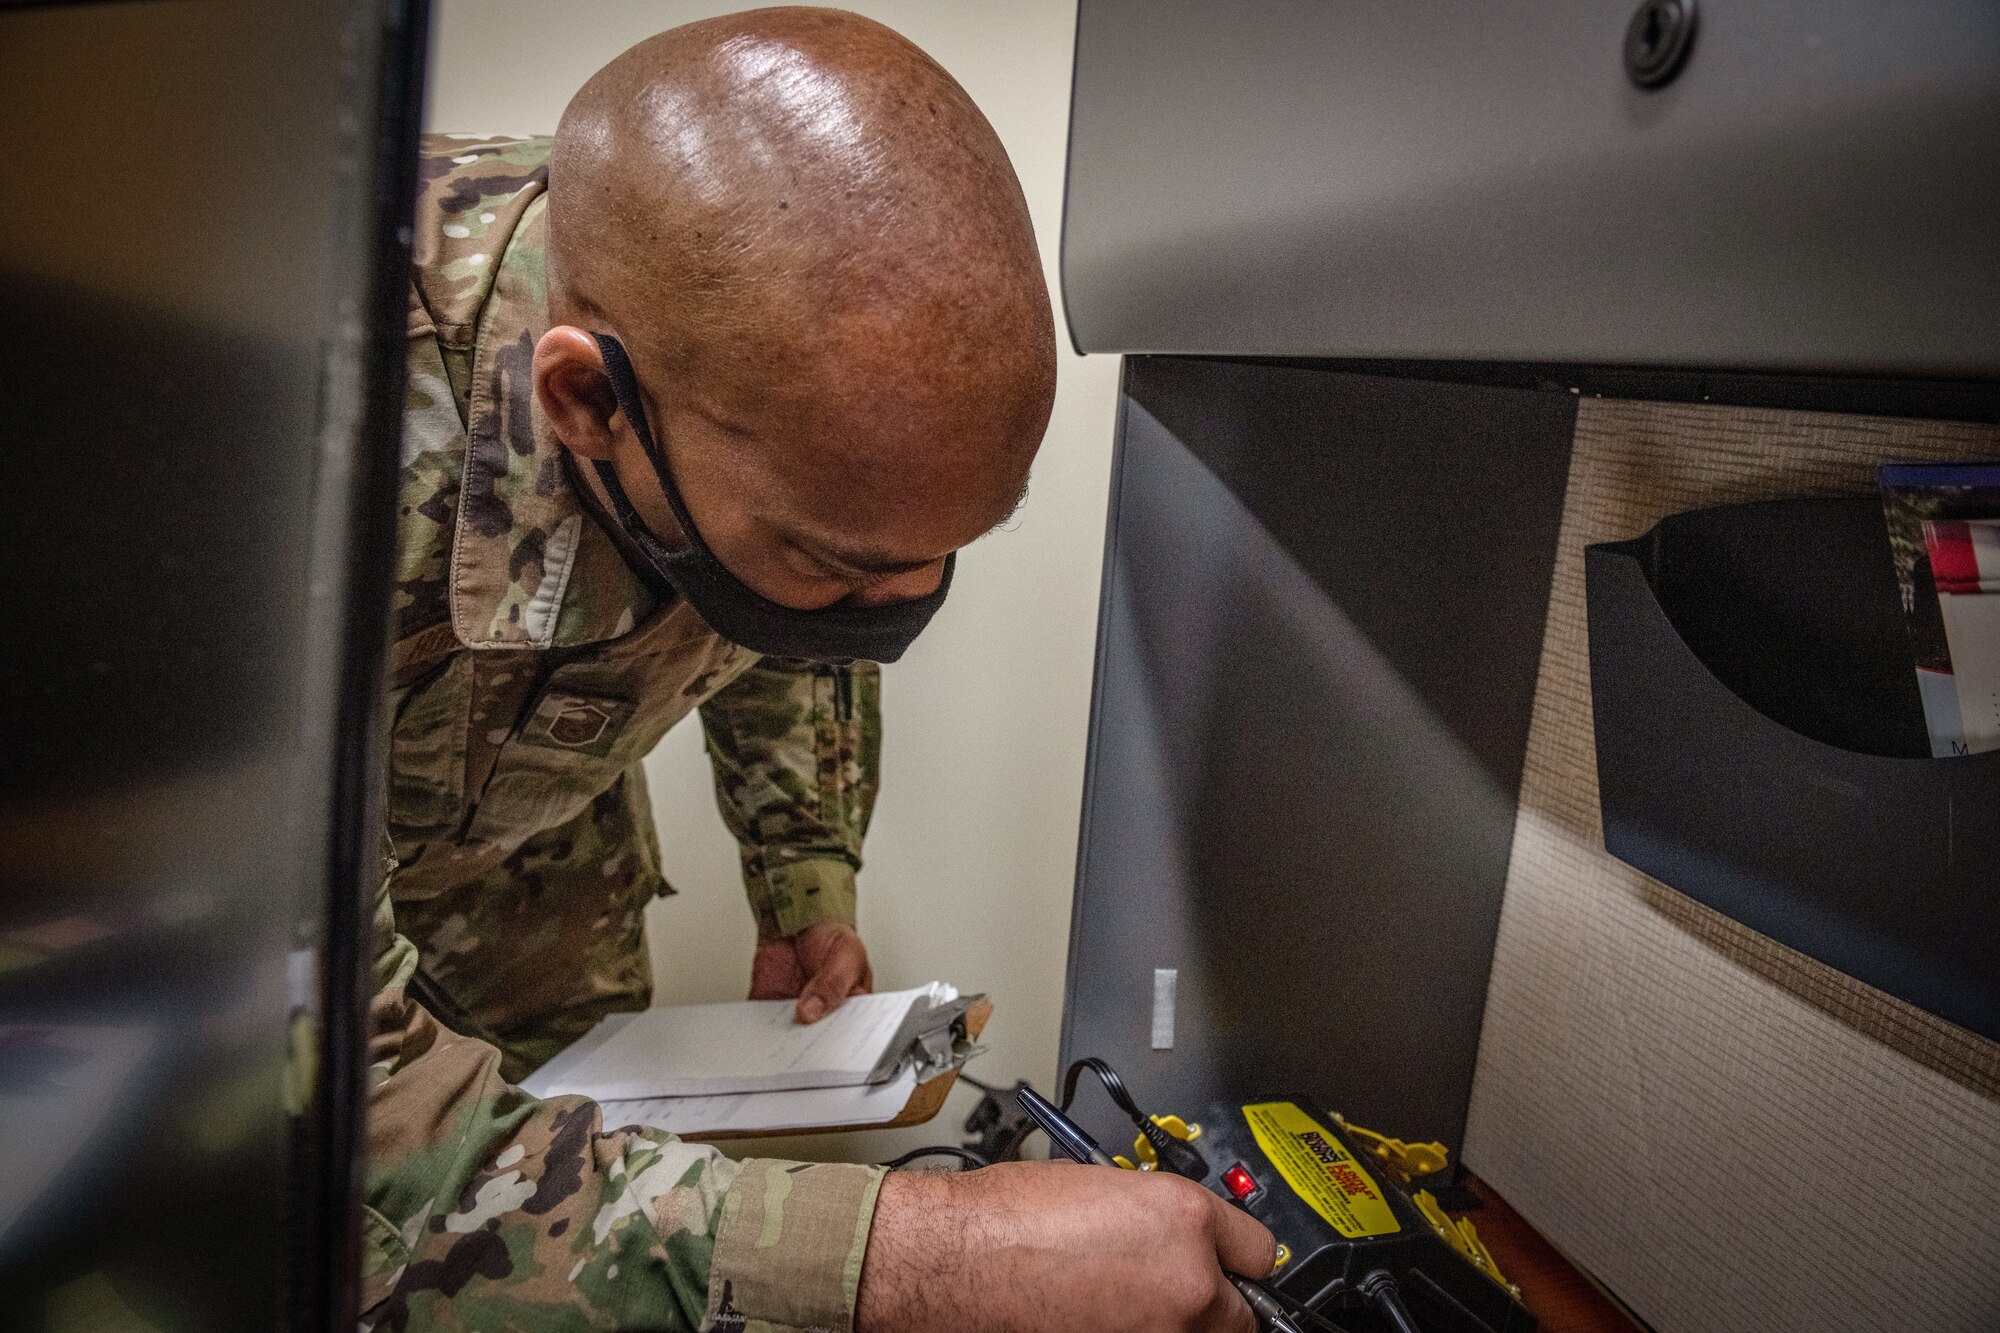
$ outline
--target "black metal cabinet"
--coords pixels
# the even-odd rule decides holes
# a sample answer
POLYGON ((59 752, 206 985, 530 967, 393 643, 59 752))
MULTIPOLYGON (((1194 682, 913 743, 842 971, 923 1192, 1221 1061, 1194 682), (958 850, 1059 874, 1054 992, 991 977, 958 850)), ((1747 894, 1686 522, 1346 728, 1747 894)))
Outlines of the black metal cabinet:
POLYGON ((1074 340, 1085 351, 1595 363, 1972 377, 2000 372, 2000 245, 2000 9, 1985 0, 1702 1, 1692 44, 1672 81, 1644 89, 1627 72, 1623 46, 1636 3, 1305 0, 1081 0, 1063 241, 1063 282, 1074 340))

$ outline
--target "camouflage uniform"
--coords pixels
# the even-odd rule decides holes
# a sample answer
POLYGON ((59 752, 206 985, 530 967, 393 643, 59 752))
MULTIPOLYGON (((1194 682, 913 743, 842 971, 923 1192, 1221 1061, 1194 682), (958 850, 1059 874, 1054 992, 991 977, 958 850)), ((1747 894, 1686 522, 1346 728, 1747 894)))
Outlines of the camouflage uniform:
POLYGON ((547 141, 431 138, 425 142, 416 222, 393 659, 388 825, 395 860, 377 905, 364 1326, 375 1329, 848 1328, 880 1173, 867 1167, 728 1160, 653 1130, 602 1131, 596 1106, 577 1097, 535 1101, 508 1085, 614 1010, 643 1007, 651 992, 641 913, 663 883, 640 761, 670 726, 698 707, 761 938, 786 937, 820 921, 853 922, 860 841, 873 803, 879 747, 879 672, 764 659, 719 638, 684 602, 657 603, 579 501, 531 390, 531 351, 547 324, 544 273, 547 141))

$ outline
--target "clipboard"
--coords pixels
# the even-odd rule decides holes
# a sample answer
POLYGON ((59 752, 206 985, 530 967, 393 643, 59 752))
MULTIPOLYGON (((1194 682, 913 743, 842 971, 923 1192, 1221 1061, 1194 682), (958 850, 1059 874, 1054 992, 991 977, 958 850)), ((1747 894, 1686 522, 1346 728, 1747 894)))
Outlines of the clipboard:
MULTIPOLYGON (((783 1127, 702 1132, 682 1136, 687 1142, 705 1143, 776 1137, 793 1137, 907 1127, 925 1124, 939 1113, 956 1081, 963 1064, 962 1058, 946 1072, 917 1084, 901 1112, 891 1120, 833 1126, 783 1127)), ((968 1040, 977 1041, 994 1009, 990 998, 980 996, 972 999, 965 1009, 963 1023, 968 1040)))

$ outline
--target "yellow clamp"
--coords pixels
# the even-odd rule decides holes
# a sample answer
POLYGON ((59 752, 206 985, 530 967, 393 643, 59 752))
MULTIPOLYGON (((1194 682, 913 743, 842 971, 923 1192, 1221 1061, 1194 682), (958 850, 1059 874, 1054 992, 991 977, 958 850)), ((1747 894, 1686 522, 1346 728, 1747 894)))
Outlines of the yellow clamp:
POLYGON ((1473 1223, 1468 1219, 1452 1219, 1428 1190, 1418 1190, 1413 1197, 1418 1208, 1443 1239, 1498 1285, 1505 1289, 1518 1300, 1520 1293, 1502 1274, 1490 1252, 1480 1239, 1473 1223))
MULTIPOLYGON (((1141 1134, 1134 1139, 1134 1153, 1136 1162, 1121 1155, 1114 1158, 1118 1166, 1128 1170, 1153 1171, 1158 1169, 1158 1156, 1150 1142, 1141 1134)), ((1198 1139, 1202 1132, 1200 1124, 1188 1124, 1180 1116, 1168 1114, 1151 1116, 1151 1121, 1175 1138, 1188 1142, 1198 1139)))
MULTIPOLYGON (((1441 1171, 1449 1165, 1448 1150, 1439 1142, 1411 1143, 1385 1136, 1352 1123, 1335 1112, 1332 1119, 1349 1136, 1364 1144, 1372 1154, 1406 1181, 1441 1171)), ((1519 1300, 1519 1290, 1506 1280, 1469 1219, 1451 1219, 1428 1190, 1419 1190, 1413 1195, 1417 1207, 1441 1237, 1494 1282, 1519 1300)))
POLYGON ((1412 1143, 1390 1138, 1354 1124, 1335 1112, 1333 1118, 1336 1124, 1350 1136, 1362 1142, 1377 1158, 1407 1181, 1443 1170, 1449 1164, 1448 1151, 1441 1142, 1412 1143))

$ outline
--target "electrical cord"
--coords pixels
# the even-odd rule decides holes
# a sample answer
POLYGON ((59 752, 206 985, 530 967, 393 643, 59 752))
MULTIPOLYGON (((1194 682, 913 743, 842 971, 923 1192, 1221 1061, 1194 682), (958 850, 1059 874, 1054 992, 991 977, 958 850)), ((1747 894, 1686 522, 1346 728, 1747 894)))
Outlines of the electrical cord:
POLYGON ((962 1164, 962 1169, 980 1169, 992 1164, 982 1156, 969 1149, 948 1145, 934 1145, 913 1150, 880 1165, 887 1169, 894 1170, 906 1168, 910 1163, 927 1157, 938 1156, 958 1159, 962 1164))
POLYGON ((1161 1169, 1195 1181, 1205 1180, 1211 1170, 1198 1150, 1171 1134, 1140 1109, 1116 1072, 1101 1058, 1086 1057, 1072 1063, 1065 1074, 1060 1109, 1067 1112, 1075 1098, 1080 1075, 1086 1068, 1095 1074, 1109 1097, 1131 1120, 1139 1132, 1152 1147, 1161 1169))
POLYGON ((1136 1122, 1145 1118, 1118 1074, 1107 1062, 1097 1057, 1086 1057, 1072 1062, 1065 1074, 1059 1109, 1067 1112, 1074 1102, 1081 1073, 1087 1069, 1096 1075, 1112 1101, 1136 1122))
POLYGON ((1356 1289, 1370 1307, 1385 1318, 1397 1333, 1421 1333, 1402 1298, 1394 1278, 1384 1269, 1375 1269, 1364 1275, 1356 1285, 1356 1289))
POLYGON ((1295 1324, 1302 1320, 1329 1333, 1352 1333, 1346 1327, 1333 1321, 1325 1315, 1309 1307, 1272 1285, 1264 1289, 1285 1308, 1295 1324))

